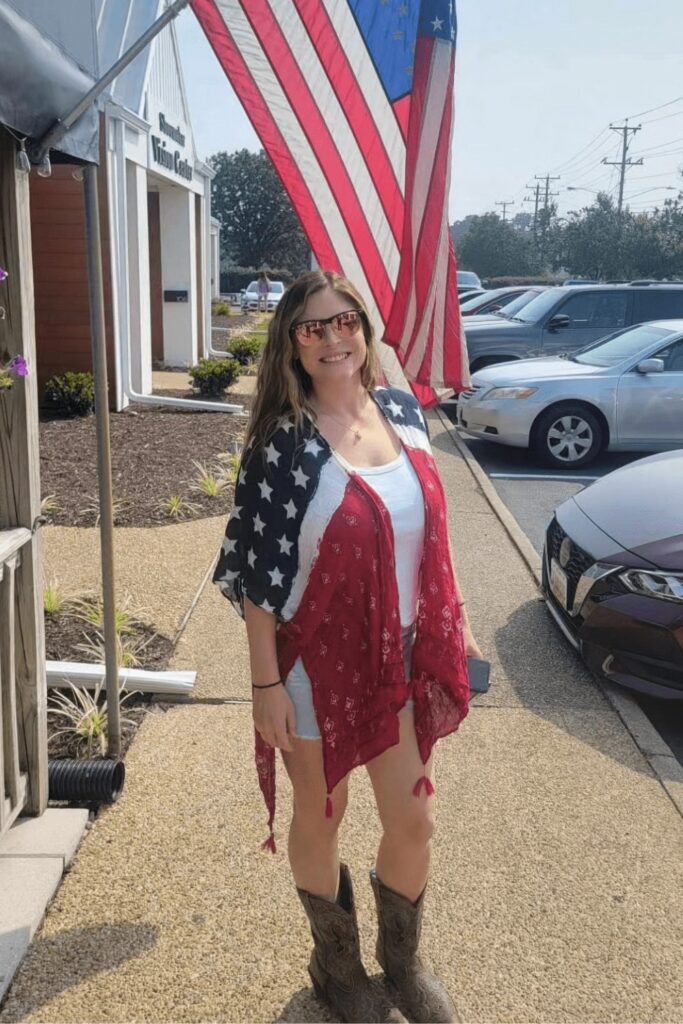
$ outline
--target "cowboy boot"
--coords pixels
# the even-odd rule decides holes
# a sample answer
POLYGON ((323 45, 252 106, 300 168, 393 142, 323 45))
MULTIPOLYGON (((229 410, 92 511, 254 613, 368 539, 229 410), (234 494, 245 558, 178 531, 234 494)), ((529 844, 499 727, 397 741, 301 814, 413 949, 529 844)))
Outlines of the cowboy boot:
POLYGON ((350 872, 346 865, 340 864, 339 893, 335 902, 297 888, 297 892, 308 916, 314 941, 309 967, 309 972, 316 995, 344 1022, 406 1022, 404 1018, 380 990, 372 986, 361 960, 357 922, 350 872))
POLYGON ((376 954, 388 980, 397 989, 401 1005, 409 1015, 409 1019, 417 1024, 436 1024, 443 1021, 449 1024, 457 1020, 455 1007, 443 983, 424 966, 417 954, 421 931, 424 898, 426 886, 416 903, 382 884, 374 869, 369 873, 376 901, 379 927, 376 954))

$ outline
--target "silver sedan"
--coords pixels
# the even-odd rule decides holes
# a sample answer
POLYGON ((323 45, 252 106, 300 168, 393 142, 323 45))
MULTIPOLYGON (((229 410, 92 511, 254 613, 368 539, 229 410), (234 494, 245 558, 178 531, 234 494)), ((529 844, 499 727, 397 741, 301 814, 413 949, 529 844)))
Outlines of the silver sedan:
POLYGON ((472 386, 458 397, 458 423, 468 434, 502 444, 530 448, 543 462, 556 468, 575 469, 587 465, 602 451, 661 451, 683 447, 683 320, 649 322, 620 331, 572 355, 522 360, 488 367, 472 375, 472 386))

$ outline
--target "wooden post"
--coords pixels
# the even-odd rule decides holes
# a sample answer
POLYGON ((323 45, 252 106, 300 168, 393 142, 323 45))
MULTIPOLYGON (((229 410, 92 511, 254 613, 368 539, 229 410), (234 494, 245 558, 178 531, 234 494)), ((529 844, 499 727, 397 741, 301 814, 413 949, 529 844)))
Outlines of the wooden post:
MULTIPOLYGON (((23 356, 28 364, 29 376, 17 380, 10 391, 0 392, 0 531, 19 527, 31 530, 40 514, 38 414, 32 258, 28 174, 16 169, 16 144, 7 132, 0 128, 0 264, 10 275, 0 286, 0 304, 5 310, 5 318, 0 320, 0 352, 23 356)), ((48 796, 47 751, 47 697, 43 611, 43 569, 40 530, 23 546, 15 580, 16 596, 15 659, 19 757, 21 769, 27 773, 26 813, 37 815, 46 809, 48 796)))

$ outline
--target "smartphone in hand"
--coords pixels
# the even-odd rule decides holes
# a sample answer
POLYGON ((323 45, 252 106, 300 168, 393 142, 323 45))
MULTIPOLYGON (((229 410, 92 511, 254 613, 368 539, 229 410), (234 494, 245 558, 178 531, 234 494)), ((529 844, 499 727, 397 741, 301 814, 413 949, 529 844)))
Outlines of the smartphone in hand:
POLYGON ((490 663, 486 660, 468 656, 467 660, 470 686, 471 693, 484 693, 488 691, 490 686, 490 663))

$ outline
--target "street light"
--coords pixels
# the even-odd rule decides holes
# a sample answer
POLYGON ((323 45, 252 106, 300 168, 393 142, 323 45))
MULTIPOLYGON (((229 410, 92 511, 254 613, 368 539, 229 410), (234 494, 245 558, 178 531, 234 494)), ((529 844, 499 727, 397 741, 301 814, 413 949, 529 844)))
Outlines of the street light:
POLYGON ((641 191, 625 198, 626 200, 631 199, 651 191, 663 190, 674 191, 678 191, 677 187, 671 186, 659 186, 655 187, 652 187, 641 191))
POLYGON ((598 191, 591 189, 583 187, 567 186, 567 191, 586 191, 596 195, 600 194, 598 191))

